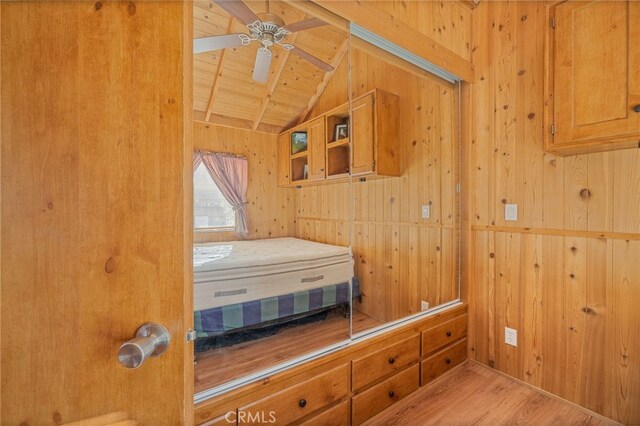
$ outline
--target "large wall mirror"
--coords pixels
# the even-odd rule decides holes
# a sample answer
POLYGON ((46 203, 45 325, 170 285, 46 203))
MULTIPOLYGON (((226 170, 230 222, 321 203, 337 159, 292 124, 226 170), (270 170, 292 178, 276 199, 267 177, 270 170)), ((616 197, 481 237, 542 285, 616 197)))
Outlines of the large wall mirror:
POLYGON ((301 3, 272 1, 219 2, 194 2, 194 262, 195 384, 196 400, 201 400, 346 344, 402 320, 458 299, 458 200, 456 191, 458 151, 458 87, 351 33, 348 25, 323 22, 301 3))

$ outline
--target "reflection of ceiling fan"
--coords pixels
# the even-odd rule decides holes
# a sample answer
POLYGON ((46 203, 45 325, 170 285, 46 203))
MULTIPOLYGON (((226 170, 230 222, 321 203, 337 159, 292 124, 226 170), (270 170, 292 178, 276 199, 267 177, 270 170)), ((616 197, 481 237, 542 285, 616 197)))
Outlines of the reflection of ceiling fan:
POLYGON ((219 6, 248 27, 250 34, 230 34, 194 39, 194 54, 239 46, 245 46, 254 40, 258 41, 263 45, 258 50, 254 68, 253 77, 255 81, 263 83, 267 81, 272 57, 272 53, 269 48, 277 44, 311 63, 325 71, 331 71, 335 68, 309 53, 291 44, 284 42, 285 37, 291 33, 321 26, 327 24, 321 20, 314 18, 286 25, 282 19, 278 16, 267 12, 257 15, 252 11, 240 0, 214 0, 219 6))

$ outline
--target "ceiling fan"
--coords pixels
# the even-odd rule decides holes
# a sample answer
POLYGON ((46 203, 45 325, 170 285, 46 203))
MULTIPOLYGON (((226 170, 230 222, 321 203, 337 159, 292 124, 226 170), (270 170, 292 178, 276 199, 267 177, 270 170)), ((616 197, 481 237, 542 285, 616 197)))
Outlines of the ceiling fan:
POLYGON ((304 50, 284 41, 286 36, 292 33, 325 25, 327 24, 318 18, 314 18, 289 24, 287 24, 278 16, 269 12, 256 14, 245 4, 240 0, 214 0, 221 8, 248 27, 249 34, 240 33, 206 37, 194 39, 194 54, 233 47, 244 46, 256 40, 263 45, 258 49, 253 74, 253 80, 264 84, 268 79, 269 71, 272 58, 271 48, 276 44, 325 71, 331 71, 335 68, 304 50))

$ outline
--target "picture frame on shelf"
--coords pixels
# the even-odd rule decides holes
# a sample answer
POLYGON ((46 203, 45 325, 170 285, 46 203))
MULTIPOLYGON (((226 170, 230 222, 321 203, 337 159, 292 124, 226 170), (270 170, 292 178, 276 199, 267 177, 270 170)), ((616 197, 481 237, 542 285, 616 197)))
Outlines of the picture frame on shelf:
POLYGON ((291 153, 292 155, 297 153, 302 152, 307 150, 307 132, 291 132, 291 153))
POLYGON ((348 124, 338 124, 335 126, 334 135, 334 139, 335 141, 347 138, 349 136, 348 131, 348 124))

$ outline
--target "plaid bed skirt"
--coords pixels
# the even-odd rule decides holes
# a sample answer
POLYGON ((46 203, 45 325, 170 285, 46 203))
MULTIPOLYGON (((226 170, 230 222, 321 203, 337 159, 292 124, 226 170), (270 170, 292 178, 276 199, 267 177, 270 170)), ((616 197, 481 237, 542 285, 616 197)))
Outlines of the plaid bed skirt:
MULTIPOLYGON (((216 336, 231 331, 249 327, 266 322, 271 322, 293 316, 299 317, 303 313, 315 311, 349 302, 349 283, 343 283, 315 289, 257 300, 203 310, 194 312, 194 323, 198 338, 216 336)), ((354 276, 353 283, 353 297, 360 296, 358 280, 354 276)))

